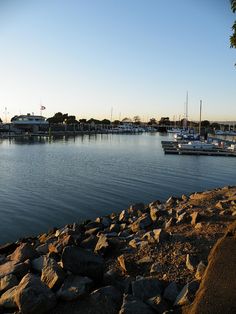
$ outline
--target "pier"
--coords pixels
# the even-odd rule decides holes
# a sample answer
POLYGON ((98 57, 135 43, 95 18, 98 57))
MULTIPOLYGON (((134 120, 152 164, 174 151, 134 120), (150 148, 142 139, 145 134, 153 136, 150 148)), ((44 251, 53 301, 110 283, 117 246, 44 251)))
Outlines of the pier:
MULTIPOLYGON (((184 149, 177 147, 180 142, 174 141, 162 141, 161 143, 165 154, 185 155, 195 155, 214 156, 234 157, 236 157, 236 151, 231 151, 225 148, 216 147, 213 149, 198 149, 200 150, 192 149, 184 149)), ((186 141, 181 141, 182 144, 189 143, 186 141)))

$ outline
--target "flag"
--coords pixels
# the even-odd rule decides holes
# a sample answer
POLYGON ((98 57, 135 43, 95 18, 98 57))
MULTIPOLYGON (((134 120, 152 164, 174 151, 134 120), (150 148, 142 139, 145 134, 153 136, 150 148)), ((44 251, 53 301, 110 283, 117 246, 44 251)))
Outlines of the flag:
POLYGON ((46 108, 46 107, 41 105, 40 110, 45 110, 46 108))

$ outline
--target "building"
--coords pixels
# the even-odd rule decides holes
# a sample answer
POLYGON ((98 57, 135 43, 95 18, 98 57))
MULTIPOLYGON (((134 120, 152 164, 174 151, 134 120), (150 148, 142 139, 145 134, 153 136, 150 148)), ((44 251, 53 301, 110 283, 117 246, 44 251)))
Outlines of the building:
POLYGON ((43 130, 47 129, 48 125, 48 122, 47 122, 45 117, 37 115, 34 115, 29 114, 25 115, 22 115, 16 116, 11 119, 11 123, 13 127, 14 128, 21 131, 25 132, 36 133, 43 130))

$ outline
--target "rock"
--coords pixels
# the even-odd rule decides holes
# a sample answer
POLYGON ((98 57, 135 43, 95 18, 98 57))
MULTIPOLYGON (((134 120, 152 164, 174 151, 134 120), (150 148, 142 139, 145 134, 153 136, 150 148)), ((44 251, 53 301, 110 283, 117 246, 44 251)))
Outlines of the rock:
POLYGON ((132 282, 132 290, 133 296, 143 301, 144 301, 150 298, 157 296, 157 295, 162 293, 162 287, 161 283, 157 278, 153 277, 145 277, 147 278, 142 277, 132 282))
POLYGON ((175 224, 175 220, 173 217, 171 218, 165 222, 164 227, 166 229, 167 229, 174 225, 175 224))
POLYGON ((48 253, 49 249, 48 251, 48 244, 46 243, 44 244, 42 244, 36 247, 36 251, 40 254, 44 254, 44 255, 48 253))
POLYGON ((64 278, 65 278, 65 274, 63 270, 57 263, 54 259, 50 258, 46 259, 45 258, 42 271, 41 280, 43 282, 51 289, 55 288, 56 289, 60 287, 63 282, 64 278))
POLYGON ((122 295, 120 291, 114 287, 112 286, 106 286, 92 292, 90 296, 90 301, 95 304, 104 306, 108 309, 107 310, 110 308, 111 313, 117 313, 121 305, 122 301, 122 295))
POLYGON ((142 203, 136 203, 132 205, 131 205, 128 211, 131 214, 137 216, 142 214, 142 213, 145 209, 145 205, 142 203))
POLYGON ((203 276, 206 269, 206 267, 202 261, 201 260, 197 267, 196 274, 195 272, 195 277, 197 280, 201 280, 203 276))
POLYGON ((122 270, 122 272, 126 273, 127 272, 127 268, 125 260, 124 255, 119 255, 117 259, 120 266, 122 270))
POLYGON ((151 225, 152 223, 152 221, 149 214, 145 213, 147 214, 144 214, 140 217, 131 225, 131 229, 133 233, 135 233, 140 230, 145 229, 151 225))
POLYGON ((153 276, 158 274, 160 271, 161 267, 159 263, 157 262, 156 262, 151 265, 150 274, 151 275, 153 276))
POLYGON ((86 314, 117 314, 121 306, 122 300, 122 295, 119 290, 112 286, 108 286, 100 288, 94 291, 87 297, 73 301, 67 302, 60 302, 56 308, 49 313, 51 314, 79 314, 77 313, 86 314))
POLYGON ((151 207, 150 210, 150 216, 153 222, 155 222, 160 217, 159 210, 157 208, 153 207, 151 207))
POLYGON ((131 247, 136 249, 140 244, 141 242, 141 240, 136 238, 134 240, 133 238, 130 242, 129 240, 129 246, 131 246, 131 247))
POLYGON ((3 254, 8 255, 12 253, 17 248, 18 244, 17 244, 13 242, 14 243, 7 243, 3 245, 0 245, 0 254, 3 254))
POLYGON ((140 259, 136 262, 138 265, 147 264, 145 263, 150 263, 154 260, 149 256, 144 256, 144 257, 140 259))
POLYGON ((38 253, 37 252, 30 244, 26 243, 21 243, 11 255, 9 255, 9 258, 13 261, 19 262, 23 262, 28 259, 32 259, 38 257, 38 253))
POLYGON ((40 279, 34 275, 28 274, 23 277, 17 289, 15 296, 15 300, 18 307, 22 314, 43 314, 48 312, 55 307, 56 303, 56 298, 53 292, 43 283, 42 283, 40 279))
POLYGON ((153 229, 153 230, 146 233, 144 235, 142 238, 144 240, 148 240, 149 243, 153 243, 157 242, 158 243, 163 242, 163 241, 168 239, 169 238, 169 234, 163 230, 161 229, 153 229))
POLYGON ((193 256, 189 256, 191 255, 187 254, 186 259, 186 266, 190 271, 194 271, 197 265, 197 259, 193 256))
POLYGON ((92 251, 94 251, 95 248, 97 244, 98 240, 98 238, 96 236, 92 235, 90 236, 79 243, 79 245, 81 248, 88 249, 92 251))
POLYGON ((189 222, 188 221, 187 213, 185 212, 181 213, 183 214, 178 215, 176 223, 177 224, 189 222))
POLYGON ((103 228, 108 228, 109 227, 111 223, 111 219, 108 217, 101 217, 100 219, 100 217, 95 220, 99 222, 103 225, 103 228))
POLYGON ((32 269, 37 272, 42 272, 43 267, 44 263, 44 260, 47 258, 49 258, 45 256, 41 256, 37 258, 32 260, 31 265, 32 269))
POLYGON ((17 286, 15 286, 11 288, 4 293, 2 295, 0 299, 0 306, 1 306, 8 309, 13 309, 17 308, 17 305, 15 301, 15 296, 17 288, 17 286))
POLYGON ((78 275, 87 276, 98 282, 101 282, 103 277, 104 269, 104 262, 103 258, 94 254, 93 252, 87 251, 78 247, 72 246, 68 246, 63 250, 62 257, 63 268, 66 270, 71 271, 73 274, 78 275))
POLYGON ((111 224, 109 230, 109 231, 114 232, 119 232, 120 230, 120 226, 121 225, 117 224, 113 223, 115 224, 111 224))
POLYGON ((190 215, 191 217, 191 223, 192 225, 196 225, 196 223, 198 223, 200 219, 200 214, 197 212, 195 212, 190 215))
POLYGON ((119 221, 122 222, 127 222, 129 218, 129 215, 127 211, 125 210, 121 211, 121 212, 119 216, 119 221))
POLYGON ((7 275, 6 276, 1 278, 0 281, 0 293, 3 293, 13 287, 17 285, 18 285, 18 280, 15 275, 11 274, 7 275))
POLYGON ((198 222, 195 226, 195 229, 198 230, 202 229, 203 225, 203 224, 199 222, 199 224, 198 222))
POLYGON ((171 198, 170 196, 166 202, 166 205, 169 207, 173 207, 177 205, 178 203, 178 198, 174 197, 175 196, 171 196, 171 198))
POLYGON ((191 282, 186 284, 181 291, 177 297, 174 304, 175 306, 179 305, 177 306, 189 305, 192 301, 194 299, 194 295, 195 295, 199 287, 199 283, 197 281, 193 281, 191 282))
POLYGON ((97 234, 100 230, 100 228, 96 227, 97 228, 92 228, 85 231, 87 232, 83 233, 86 235, 84 236, 88 236, 87 237, 91 235, 97 235, 97 234))
POLYGON ((122 306, 119 312, 119 314, 153 314, 155 313, 150 306, 146 304, 140 300, 130 295, 125 295, 124 297, 122 306))
POLYGON ((176 299, 179 294, 179 292, 180 292, 178 287, 176 283, 175 282, 171 282, 166 288, 164 291, 164 295, 163 293, 164 298, 172 303, 174 303, 176 299))
POLYGON ((93 281, 89 278, 87 277, 83 277, 79 276, 69 275, 65 280, 63 284, 57 293, 58 297, 66 301, 71 301, 76 299, 89 293, 90 290, 93 285, 93 281))
POLYGON ((151 210, 151 207, 156 207, 161 204, 161 201, 157 200, 152 202, 148 205, 151 210))
POLYGON ((21 278, 28 272, 29 268, 29 263, 26 262, 22 263, 18 263, 15 261, 9 261, 1 265, 0 266, 0 278, 1 278, 7 275, 12 274, 16 275, 19 278, 21 278))
POLYGON ((99 237, 99 238, 94 251, 97 253, 99 253, 104 254, 107 250, 109 246, 109 244, 107 236, 103 234, 102 233, 99 237))
POLYGON ((168 304, 161 296, 162 295, 156 295, 158 296, 149 299, 145 302, 148 304, 152 307, 155 312, 161 314, 165 312, 169 309, 169 305, 168 304))

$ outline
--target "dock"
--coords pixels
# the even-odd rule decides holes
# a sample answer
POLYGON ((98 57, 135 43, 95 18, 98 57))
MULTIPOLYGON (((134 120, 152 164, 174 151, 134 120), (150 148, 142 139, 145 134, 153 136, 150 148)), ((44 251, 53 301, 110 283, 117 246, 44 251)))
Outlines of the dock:
POLYGON ((228 149, 217 147, 213 149, 209 150, 202 149, 198 150, 194 149, 193 150, 189 149, 182 149, 178 147, 179 142, 180 143, 188 143, 185 141, 178 142, 176 141, 162 141, 161 143, 165 154, 185 155, 195 155, 200 156, 198 155, 211 156, 217 156, 232 157, 236 157, 236 151, 229 151, 228 149))

